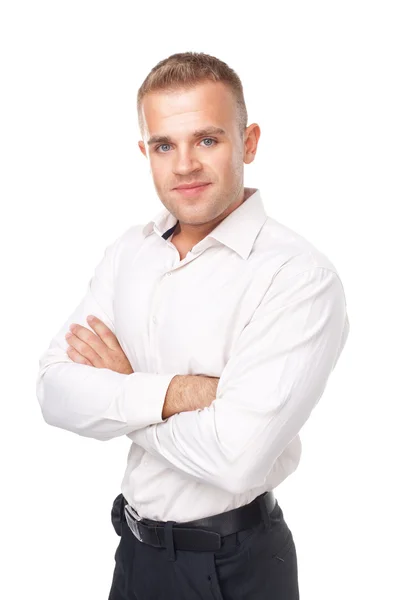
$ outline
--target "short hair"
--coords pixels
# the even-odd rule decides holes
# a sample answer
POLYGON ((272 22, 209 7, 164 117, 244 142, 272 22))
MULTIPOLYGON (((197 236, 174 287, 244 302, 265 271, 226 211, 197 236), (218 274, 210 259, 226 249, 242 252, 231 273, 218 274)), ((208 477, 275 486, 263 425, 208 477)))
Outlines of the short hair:
POLYGON ((173 91, 180 88, 193 88, 199 83, 209 80, 222 82, 229 86, 235 97, 238 110, 240 132, 242 137, 247 126, 248 117, 241 80, 234 70, 224 62, 217 58, 204 53, 192 52, 174 54, 156 64, 144 80, 137 93, 137 108, 140 132, 143 132, 142 105, 142 100, 145 94, 157 91, 173 91))

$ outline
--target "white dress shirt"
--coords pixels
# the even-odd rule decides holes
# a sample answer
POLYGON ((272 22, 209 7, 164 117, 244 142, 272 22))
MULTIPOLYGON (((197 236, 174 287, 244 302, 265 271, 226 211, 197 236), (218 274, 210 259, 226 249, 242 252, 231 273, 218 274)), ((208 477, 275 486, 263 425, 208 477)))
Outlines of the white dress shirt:
POLYGON ((41 355, 36 394, 46 423, 101 441, 125 435, 132 441, 120 490, 141 517, 182 522, 216 514, 247 504, 264 491, 272 490, 298 468, 301 452, 300 430, 318 402, 348 337, 349 327, 345 295, 338 272, 330 260, 302 236, 266 214, 260 190, 244 188, 251 195, 181 260, 177 249, 168 239, 177 220, 165 207, 147 225, 133 225, 107 247, 88 284, 86 294, 41 355), (64 336, 73 322, 90 328, 85 318, 91 313, 98 317, 115 333, 135 372, 126 375, 73 362, 66 353, 67 343, 64 336), (162 410, 168 385, 175 375, 206 375, 220 378, 215 399, 208 408, 178 413, 163 421, 162 410))

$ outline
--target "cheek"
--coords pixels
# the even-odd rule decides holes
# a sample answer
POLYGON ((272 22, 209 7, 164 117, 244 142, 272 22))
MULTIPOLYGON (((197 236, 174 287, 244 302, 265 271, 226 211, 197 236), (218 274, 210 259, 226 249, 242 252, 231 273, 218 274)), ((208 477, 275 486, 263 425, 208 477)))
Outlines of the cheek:
POLYGON ((229 169, 231 173, 231 178, 236 175, 240 175, 242 171, 244 166, 243 157, 241 153, 239 152, 233 152, 230 157, 229 169))
POLYGON ((165 177, 168 173, 168 169, 166 161, 162 161, 156 160, 152 159, 154 160, 150 160, 150 166, 153 178, 156 181, 162 182, 165 177))
POLYGON ((202 161, 203 167, 209 171, 221 174, 222 175, 228 172, 232 169, 232 159, 231 154, 226 152, 221 151, 219 152, 215 152, 203 160, 202 161))
POLYGON ((221 157, 211 165, 213 169, 218 175, 221 180, 227 181, 231 179, 233 175, 237 170, 237 165, 233 156, 231 155, 227 156, 221 157))

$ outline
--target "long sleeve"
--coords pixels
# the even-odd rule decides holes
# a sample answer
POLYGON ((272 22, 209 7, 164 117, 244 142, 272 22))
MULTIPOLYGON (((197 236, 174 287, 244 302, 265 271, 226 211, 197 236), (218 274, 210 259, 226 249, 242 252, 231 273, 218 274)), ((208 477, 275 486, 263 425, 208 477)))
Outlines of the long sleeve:
POLYGON ((52 339, 48 348, 39 358, 39 371, 36 381, 36 392, 44 420, 49 424, 81 435, 105 441, 115 437, 125 435, 139 428, 162 421, 162 411, 166 393, 171 380, 176 374, 159 374, 135 372, 128 375, 118 373, 108 369, 101 369, 73 362, 66 353, 68 344, 65 337, 71 323, 78 323, 91 330, 85 318, 90 314, 97 316, 115 333, 113 307, 115 258, 122 235, 106 248, 102 259, 96 267, 83 298, 58 332, 52 339))
POLYGON ((161 460, 168 466, 201 481, 205 481, 236 494, 264 484, 277 459, 301 429, 319 400, 346 341, 349 329, 344 291, 337 273, 328 268, 317 266, 288 276, 284 268, 277 274, 252 317, 239 336, 221 375, 215 401, 205 409, 175 414, 166 421, 148 426, 129 434, 130 439, 161 460))

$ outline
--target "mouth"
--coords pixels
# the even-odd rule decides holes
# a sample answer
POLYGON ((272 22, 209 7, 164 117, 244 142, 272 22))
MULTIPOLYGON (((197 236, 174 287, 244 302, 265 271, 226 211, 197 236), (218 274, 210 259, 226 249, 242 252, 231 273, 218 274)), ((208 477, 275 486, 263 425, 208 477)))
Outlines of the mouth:
POLYGON ((174 191, 178 192, 184 196, 189 197, 191 197, 197 195, 201 193, 211 185, 211 183, 207 183, 205 184, 201 184, 197 186, 192 187, 180 188, 174 188, 174 191))

